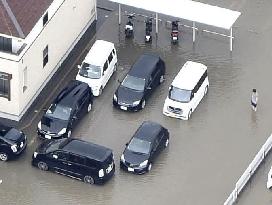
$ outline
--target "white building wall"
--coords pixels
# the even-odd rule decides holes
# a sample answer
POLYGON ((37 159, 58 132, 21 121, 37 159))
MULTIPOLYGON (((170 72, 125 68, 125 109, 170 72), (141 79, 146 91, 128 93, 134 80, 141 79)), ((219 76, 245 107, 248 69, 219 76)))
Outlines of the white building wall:
POLYGON ((5 116, 6 114, 17 115, 19 112, 19 94, 18 90, 19 84, 19 79, 18 64, 16 61, 12 61, 2 58, 0 58, 0 71, 3 72, 7 73, 12 75, 12 79, 10 81, 10 92, 11 90, 10 96, 10 100, 6 98, 2 97, 0 97, 0 107, 1 113, 2 111, 5 116))
MULTIPOLYGON (((43 27, 42 18, 39 21, 26 39, 26 42, 31 45, 23 55, 18 63, 19 71, 16 80, 16 86, 11 90, 12 94, 17 93, 16 101, 13 100, 9 102, 11 107, 19 102, 18 109, 12 113, 20 117, 31 104, 61 64, 67 55, 79 39, 94 20, 95 18, 95 13, 90 13, 94 10, 95 0, 55 0, 49 8, 48 10, 49 20, 45 27, 43 27), (47 44, 48 46, 48 50, 49 60, 46 66, 43 69, 43 51, 47 44), (27 66, 27 89, 23 91, 23 77, 24 79, 23 71, 27 66), (32 44, 34 34, 39 35, 32 44), (54 10, 58 9, 54 15, 54 10), (61 4, 61 8, 57 6, 61 4), (41 29, 44 29, 40 33, 41 29)), ((4 111, 2 104, 2 98, 0 98, 0 112, 4 111)), ((4 101, 8 101, 5 98, 4 101)))

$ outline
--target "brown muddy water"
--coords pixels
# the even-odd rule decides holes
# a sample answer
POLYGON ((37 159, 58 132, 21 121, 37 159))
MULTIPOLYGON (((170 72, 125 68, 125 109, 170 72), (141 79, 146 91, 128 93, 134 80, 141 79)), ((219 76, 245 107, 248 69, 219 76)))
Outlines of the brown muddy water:
MULTIPOLYGON (((105 14, 109 16, 99 29, 95 38, 108 40, 115 43, 118 53, 119 64, 117 73, 113 75, 102 95, 95 99, 94 108, 78 125, 74 131, 73 136, 109 147, 114 150, 116 166, 115 176, 103 186, 91 186, 70 178, 49 172, 43 172, 31 166, 31 155, 39 142, 36 138, 36 127, 41 115, 33 113, 33 122, 23 130, 29 137, 29 145, 25 153, 17 160, 6 163, 0 163, 0 177, 3 181, 0 185, 0 204, 38 204, 42 205, 53 204, 83 204, 109 205, 132 204, 153 204, 214 205, 223 204, 240 176, 271 132, 270 117, 272 113, 272 96, 270 91, 271 85, 271 44, 272 24, 266 19, 271 19, 272 3, 268 0, 251 1, 247 0, 233 0, 223 1, 201 0, 203 2, 241 11, 242 15, 234 26, 234 51, 230 54, 228 39, 201 32, 197 33, 195 46, 192 42, 192 31, 183 27, 179 46, 172 46, 169 39, 170 30, 165 23, 166 17, 162 17, 163 21, 160 25, 160 30, 157 40, 153 39, 152 45, 145 45, 144 40, 144 25, 142 17, 135 19, 135 34, 134 39, 127 40, 124 36, 124 26, 126 18, 122 18, 123 24, 118 28, 116 11, 105 14), (112 107, 112 97, 118 85, 118 80, 123 78, 135 60, 144 52, 158 53, 166 61, 166 80, 154 93, 147 103, 145 110, 135 113, 126 113, 112 107), (189 121, 176 120, 162 115, 162 107, 168 92, 168 87, 181 67, 187 60, 197 61, 207 65, 210 84, 210 89, 207 97, 203 99, 189 121), (153 166, 151 172, 141 176, 136 176, 119 170, 119 159, 125 145, 137 128, 145 120, 153 120, 168 128, 170 132, 170 146, 163 151, 153 166), (258 112, 252 113, 250 106, 251 88, 257 88, 260 98, 258 112)), ((262 168, 242 195, 238 204, 271 204, 271 192, 265 189, 265 177, 272 162, 268 159, 265 164, 266 168, 262 168)), ((69 68, 74 70, 65 78, 65 82, 75 77, 76 68, 69 68)), ((98 1, 103 6, 114 8, 117 6, 105 1, 98 1)), ((131 8, 130 11, 142 12, 131 8)), ((92 40, 86 49, 91 46, 92 40)))

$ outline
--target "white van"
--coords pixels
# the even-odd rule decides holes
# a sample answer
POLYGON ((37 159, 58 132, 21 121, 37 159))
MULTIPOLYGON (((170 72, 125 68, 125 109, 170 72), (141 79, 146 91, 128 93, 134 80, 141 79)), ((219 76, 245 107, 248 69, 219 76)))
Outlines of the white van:
POLYGON ((192 112, 194 111, 201 100, 207 93, 208 91, 209 84, 207 72, 207 67, 203 64, 190 61, 187 61, 181 69, 173 81, 169 88, 169 92, 168 96, 165 101, 163 109, 163 114, 172 117, 187 120, 191 117, 192 112))
POLYGON ((94 96, 99 96, 109 80, 113 73, 117 68, 117 57, 116 50, 113 43, 102 40, 96 40, 96 41, 88 53, 81 65, 78 65, 79 71, 76 77, 76 81, 77 80, 87 83, 92 90, 94 96))

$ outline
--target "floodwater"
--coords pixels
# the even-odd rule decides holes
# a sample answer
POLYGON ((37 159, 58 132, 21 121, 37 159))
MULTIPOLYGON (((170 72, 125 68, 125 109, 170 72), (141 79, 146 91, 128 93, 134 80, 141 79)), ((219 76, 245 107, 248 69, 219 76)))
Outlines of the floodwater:
MULTIPOLYGON (((103 92, 102 96, 95 99, 94 108, 78 125, 72 135, 76 137, 109 147, 114 151, 116 166, 115 176, 103 186, 92 186, 64 176, 49 172, 43 172, 31 166, 31 155, 40 141, 36 139, 36 126, 43 112, 29 113, 31 123, 21 123, 25 133, 29 136, 29 145, 25 153, 17 160, 6 163, 0 163, 0 178, 2 182, 0 186, 0 204, 66 204, 94 204, 98 205, 143 204, 155 204, 159 205, 170 204, 199 205, 207 204, 212 205, 223 204, 234 187, 236 182, 271 132, 270 123, 272 96, 270 91, 271 83, 271 42, 270 37, 272 33, 270 20, 272 5, 269 0, 247 1, 248 0, 210 1, 203 1, 243 12, 234 29, 235 40, 232 55, 229 51, 229 44, 228 39, 200 32, 197 33, 195 46, 192 42, 192 32, 187 28, 182 28, 180 43, 176 46, 172 46, 169 39, 170 31, 164 20, 169 19, 163 16, 159 28, 159 34, 157 40, 154 34, 152 45, 145 45, 144 40, 144 19, 138 16, 135 22, 135 34, 134 39, 125 39, 124 34, 125 15, 122 19, 122 25, 118 28, 116 11, 103 13, 105 21, 99 28, 95 38, 108 40, 114 42, 117 48, 119 64, 118 69, 103 92), (148 101, 145 109, 136 113, 128 113, 112 108, 112 96, 118 85, 118 80, 122 79, 138 56, 146 52, 158 53, 166 61, 166 80, 154 93, 148 101), (162 107, 167 94, 169 85, 181 67, 188 60, 196 61, 207 65, 210 84, 208 96, 201 102, 189 122, 170 118, 162 115, 162 107), (170 133, 170 146, 164 150, 153 165, 151 172, 144 175, 138 176, 127 173, 119 169, 119 159, 125 144, 144 120, 153 120, 168 128, 170 133), (250 106, 251 88, 257 88, 260 100, 257 113, 252 113, 250 106)), ((49 98, 44 102, 47 107, 54 93, 58 92, 68 80, 73 78, 76 74, 75 64, 80 62, 93 42, 92 39, 83 52, 79 52, 79 60, 67 68, 70 74, 63 77, 53 90, 48 91, 49 98)), ((260 192, 247 200, 251 193, 253 180, 250 187, 243 193, 240 200, 241 204, 259 204, 260 198, 267 197, 263 204, 269 204, 269 194, 260 192)), ((112 4, 100 0, 100 5, 112 8, 117 8, 112 4)), ((41 110, 43 103, 37 103, 37 111, 41 110)))

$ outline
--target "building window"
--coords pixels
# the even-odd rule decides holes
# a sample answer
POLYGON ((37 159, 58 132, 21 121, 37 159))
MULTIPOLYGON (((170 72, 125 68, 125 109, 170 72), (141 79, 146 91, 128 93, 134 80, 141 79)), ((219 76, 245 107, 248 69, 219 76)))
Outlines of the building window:
POLYGON ((12 39, 10 38, 8 38, 0 36, 0 51, 12 52, 12 39))
POLYGON ((48 21, 48 12, 46 12, 46 13, 43 17, 43 26, 45 26, 48 21))
POLYGON ((48 62, 48 44, 43 51, 43 67, 45 67, 45 66, 48 62))
POLYGON ((10 81, 12 77, 12 75, 7 73, 0 72, 0 97, 4 97, 8 99, 10 102, 10 81))
POLYGON ((25 67, 23 71, 23 91, 24 93, 27 88, 28 83, 27 80, 27 67, 25 67))

